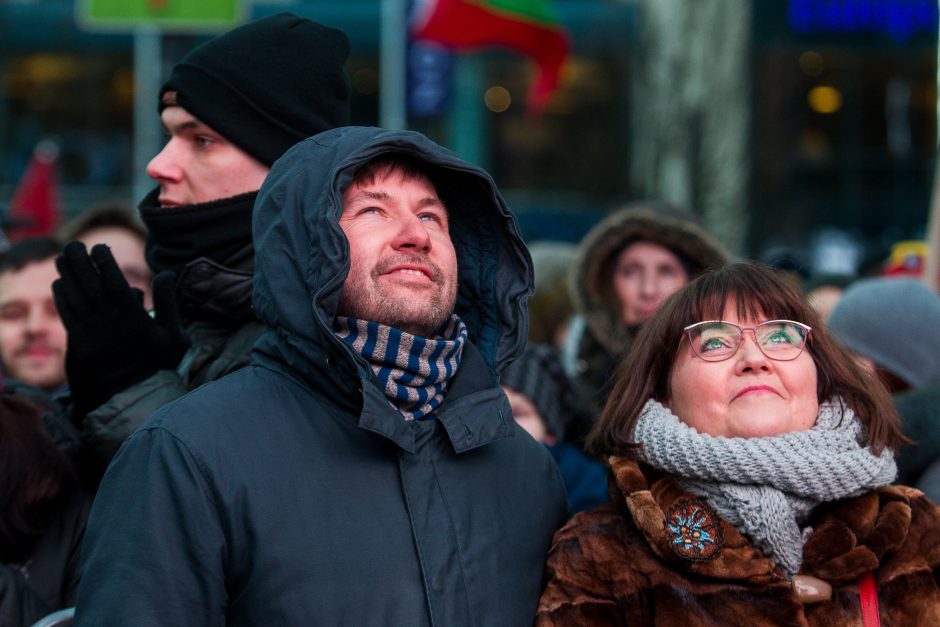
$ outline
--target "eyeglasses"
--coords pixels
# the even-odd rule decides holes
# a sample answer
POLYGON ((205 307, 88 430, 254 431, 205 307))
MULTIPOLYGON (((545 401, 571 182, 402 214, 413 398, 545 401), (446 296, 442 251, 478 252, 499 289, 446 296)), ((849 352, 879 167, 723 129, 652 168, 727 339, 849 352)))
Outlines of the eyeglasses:
POLYGON ((759 350, 768 358, 780 361, 789 361, 795 359, 801 354, 810 335, 811 327, 802 323, 788 320, 775 320, 767 321, 750 328, 744 328, 726 321, 715 320, 701 322, 685 327, 684 332, 694 353, 704 361, 717 362, 729 359, 735 354, 743 342, 744 331, 752 331, 759 350))

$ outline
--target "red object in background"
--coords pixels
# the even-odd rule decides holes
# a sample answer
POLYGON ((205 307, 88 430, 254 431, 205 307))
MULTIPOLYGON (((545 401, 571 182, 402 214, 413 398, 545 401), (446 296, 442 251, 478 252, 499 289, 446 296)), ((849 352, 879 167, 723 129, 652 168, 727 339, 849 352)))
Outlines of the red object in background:
POLYGON ((59 226, 61 216, 58 179, 56 169, 59 151, 57 145, 50 141, 42 141, 37 146, 12 198, 6 220, 6 234, 9 241, 13 242, 29 237, 49 235, 59 226))
POLYGON ((892 247, 890 254, 882 269, 882 275, 889 276, 919 277, 923 274, 925 262, 928 252, 928 246, 926 241, 918 240, 906 240, 895 243, 892 247))
POLYGON ((569 34, 558 22, 551 8, 549 0, 518 0, 511 2, 496 0, 432 0, 428 9, 419 15, 418 23, 414 27, 413 37, 437 42, 453 50, 468 50, 494 45, 507 47, 532 58, 538 66, 539 72, 528 96, 527 107, 530 113, 539 113, 545 108, 558 83, 562 66, 570 50, 569 34))

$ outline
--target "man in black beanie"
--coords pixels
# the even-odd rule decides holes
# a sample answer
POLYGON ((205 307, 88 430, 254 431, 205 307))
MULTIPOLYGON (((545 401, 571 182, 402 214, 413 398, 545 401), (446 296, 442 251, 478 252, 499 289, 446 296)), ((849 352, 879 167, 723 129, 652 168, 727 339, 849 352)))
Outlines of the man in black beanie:
POLYGON ((343 65, 350 51, 345 33, 284 12, 242 26, 196 47, 174 67, 160 94, 159 111, 169 141, 147 166, 147 174, 159 184, 140 204, 140 215, 149 230, 146 248, 147 261, 156 275, 153 284, 154 311, 151 316, 122 277, 107 246, 94 246, 89 254, 81 243, 71 241, 57 260, 60 277, 53 287, 59 311, 69 333, 66 368, 73 399, 72 418, 81 428, 86 442, 106 464, 122 443, 154 410, 200 385, 247 365, 252 347, 262 328, 251 311, 251 292, 254 255, 251 234, 252 204, 271 166, 293 143, 348 122, 349 83, 343 65))

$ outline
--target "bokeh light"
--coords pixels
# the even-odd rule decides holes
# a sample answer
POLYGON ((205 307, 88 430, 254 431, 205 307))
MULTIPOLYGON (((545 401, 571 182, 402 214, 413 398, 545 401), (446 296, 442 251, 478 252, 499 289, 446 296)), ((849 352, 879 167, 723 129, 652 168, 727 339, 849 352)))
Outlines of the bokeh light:
POLYGON ((505 88, 501 86, 494 86, 487 89, 484 95, 484 101, 487 108, 494 113, 501 113, 506 111, 511 106, 512 100, 510 92, 505 88))
POLYGON ((831 114, 840 110, 842 106, 842 94, 834 86, 816 86, 810 90, 807 96, 807 101, 811 109, 818 113, 827 114, 831 114))

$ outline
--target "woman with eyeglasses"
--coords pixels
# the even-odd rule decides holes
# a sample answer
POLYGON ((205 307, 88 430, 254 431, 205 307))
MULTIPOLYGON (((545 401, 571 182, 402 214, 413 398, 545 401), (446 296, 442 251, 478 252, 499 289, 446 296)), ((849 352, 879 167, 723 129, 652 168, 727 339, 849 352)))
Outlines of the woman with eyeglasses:
POLYGON ((905 441, 887 391, 834 342, 805 301, 774 270, 742 262, 705 274, 675 294, 642 329, 633 349, 618 370, 608 402, 586 445, 607 460, 613 503, 575 516, 553 538, 537 625, 828 625, 940 625, 940 509, 915 489, 890 485, 897 472, 892 453, 905 441))

